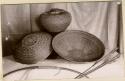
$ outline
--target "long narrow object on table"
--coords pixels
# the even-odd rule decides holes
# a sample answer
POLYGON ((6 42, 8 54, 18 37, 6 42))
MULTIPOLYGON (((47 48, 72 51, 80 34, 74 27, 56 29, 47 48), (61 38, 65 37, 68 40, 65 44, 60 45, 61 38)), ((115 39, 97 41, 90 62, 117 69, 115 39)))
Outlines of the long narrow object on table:
MULTIPOLYGON (((105 65, 107 62, 105 61, 112 61, 109 59, 113 59, 114 58, 109 58, 113 56, 112 54, 119 48, 115 48, 115 49, 111 51, 103 57, 95 62, 93 65, 82 73, 75 77, 75 79, 77 79, 85 76, 82 75, 84 75, 88 76, 86 74, 87 72, 92 70, 93 69, 94 69, 99 66, 99 67, 104 65, 103 64, 105 65), (99 64, 100 64, 100 65, 99 65, 99 64)), ((116 56, 117 58, 117 55, 116 56)), ((114 57, 115 57, 115 56, 114 55, 114 57)))

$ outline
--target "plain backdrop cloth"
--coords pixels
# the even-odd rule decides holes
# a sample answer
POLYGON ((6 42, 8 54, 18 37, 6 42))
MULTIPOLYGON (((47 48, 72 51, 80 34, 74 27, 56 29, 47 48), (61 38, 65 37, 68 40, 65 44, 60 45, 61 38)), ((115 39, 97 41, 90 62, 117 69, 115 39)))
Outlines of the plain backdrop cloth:
POLYGON ((68 30, 81 30, 86 31, 98 37, 104 44, 107 50, 108 49, 112 49, 117 47, 118 39, 118 4, 115 2, 81 2, 77 3, 54 3, 46 4, 42 4, 36 5, 38 4, 32 4, 31 11, 33 7, 35 9, 34 13, 38 13, 38 15, 46 11, 47 11, 52 8, 58 8, 66 10, 70 12, 72 16, 72 20, 71 23, 67 29, 68 30))

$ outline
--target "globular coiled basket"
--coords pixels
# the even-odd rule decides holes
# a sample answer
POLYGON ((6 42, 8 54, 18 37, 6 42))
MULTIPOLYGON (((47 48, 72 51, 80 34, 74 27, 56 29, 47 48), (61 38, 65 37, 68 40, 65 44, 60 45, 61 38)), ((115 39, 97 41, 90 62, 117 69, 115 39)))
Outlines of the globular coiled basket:
POLYGON ((105 49, 105 47, 103 43, 95 36, 87 32, 86 32, 79 30, 69 30, 65 31, 61 33, 54 37, 54 38, 52 42, 53 49, 54 49, 56 53, 65 59, 73 62, 89 62, 94 61, 100 58, 104 55, 105 49))
POLYGON ((45 12, 40 15, 40 21, 41 27, 42 27, 48 31, 49 32, 54 33, 58 33, 63 31, 70 25, 72 18, 71 13, 65 10, 56 8, 53 8, 49 10, 50 11, 45 12))
POLYGON ((15 60, 21 63, 28 64, 33 64, 39 62, 37 61, 41 61, 45 59, 51 54, 52 48, 51 44, 52 40, 52 36, 49 34, 45 32, 40 32, 42 33, 36 33, 30 34, 24 37, 20 43, 16 46, 15 52, 13 56, 14 56, 15 60))

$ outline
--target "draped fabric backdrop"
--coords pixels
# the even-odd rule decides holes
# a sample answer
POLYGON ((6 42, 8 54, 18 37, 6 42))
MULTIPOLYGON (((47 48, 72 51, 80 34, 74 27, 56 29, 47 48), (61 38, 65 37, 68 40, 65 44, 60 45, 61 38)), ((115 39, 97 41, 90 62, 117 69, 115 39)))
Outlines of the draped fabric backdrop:
POLYGON ((39 16, 42 13, 52 8, 58 8, 66 10, 70 12, 72 16, 72 21, 67 30, 81 30, 86 31, 98 37, 104 44, 106 48, 106 52, 108 50, 112 50, 112 49, 117 47, 119 42, 118 41, 118 34, 120 26, 118 26, 118 4, 115 2, 80 2, 76 3, 58 3, 40 4, 36 4, 10 5, 3 5, 2 8, 2 26, 3 44, 3 48, 10 51, 10 48, 15 45, 15 41, 19 40, 22 37, 26 34, 33 32, 40 31, 40 29, 36 22, 36 20, 39 16), (6 40, 7 38, 8 36, 8 40, 6 40))
MULTIPOLYGON (((35 4, 31 5, 31 13, 34 13, 30 15, 34 17, 35 17, 51 8, 59 8, 64 9, 70 12, 72 16, 72 21, 70 25, 67 29, 68 30, 81 30, 86 31, 90 33, 91 33, 99 38, 105 45, 106 49, 112 49, 117 47, 118 37, 118 20, 118 6, 116 2, 112 3, 108 2, 86 2, 84 3, 63 3, 47 4, 41 5, 35 4)), ((38 30, 35 28, 37 28, 36 24, 32 24, 33 31, 34 31, 38 30)), ((31 21, 34 22, 34 20, 31 21)), ((34 19, 36 18, 31 18, 34 19)))

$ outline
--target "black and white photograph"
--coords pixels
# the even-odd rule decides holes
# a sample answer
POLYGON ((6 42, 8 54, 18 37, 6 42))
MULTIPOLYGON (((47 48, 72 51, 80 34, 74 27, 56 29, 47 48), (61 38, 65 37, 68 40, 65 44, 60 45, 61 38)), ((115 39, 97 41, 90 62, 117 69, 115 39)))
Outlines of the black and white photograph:
POLYGON ((22 80, 37 80, 72 79, 83 79, 106 78, 121 78, 125 77, 124 58, 123 32, 122 7, 122 1, 118 0, 113 1, 91 1, 69 2, 62 2, 40 3, 5 4, 1 4, 1 28, 2 50, 2 57, 3 81, 22 80))

